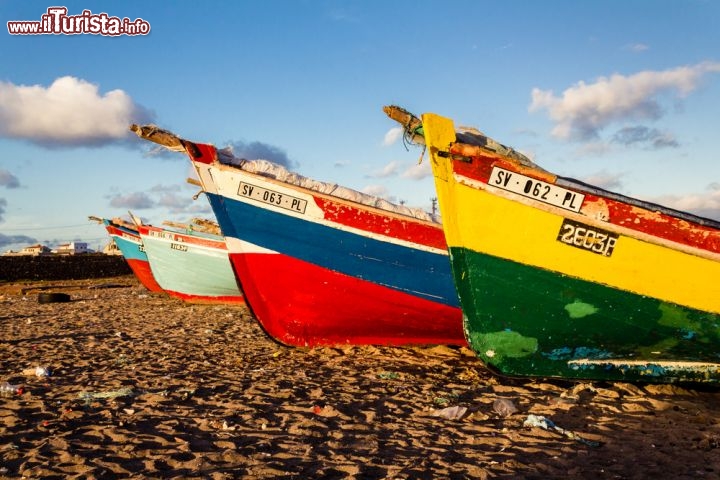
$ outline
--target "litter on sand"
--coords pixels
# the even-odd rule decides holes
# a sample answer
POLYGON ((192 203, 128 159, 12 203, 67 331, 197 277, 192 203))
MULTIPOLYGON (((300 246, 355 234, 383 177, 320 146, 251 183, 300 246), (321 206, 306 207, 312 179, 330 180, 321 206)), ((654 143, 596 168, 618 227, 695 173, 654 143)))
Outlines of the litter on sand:
POLYGON ((461 406, 453 406, 433 411, 433 416, 445 418, 451 420, 458 420, 462 418, 468 411, 467 407, 461 406))
POLYGON ((106 398, 114 398, 126 396, 130 396, 134 395, 133 389, 129 387, 125 387, 114 391, 98 392, 82 392, 78 394, 78 397, 84 400, 89 404, 92 400, 106 398))
POLYGON ((539 416, 530 414, 524 422, 523 425, 526 427, 538 427, 550 431, 554 431, 571 439, 591 447, 596 447, 601 446, 599 442, 587 440, 575 433, 557 426, 553 421, 543 416, 539 416))

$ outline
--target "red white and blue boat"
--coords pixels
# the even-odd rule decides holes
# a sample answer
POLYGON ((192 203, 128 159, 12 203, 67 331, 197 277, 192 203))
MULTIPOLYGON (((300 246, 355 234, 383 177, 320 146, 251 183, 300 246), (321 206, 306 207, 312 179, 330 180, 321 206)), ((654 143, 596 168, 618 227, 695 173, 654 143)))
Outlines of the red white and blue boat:
POLYGON ((375 344, 380 345, 431 344, 467 345, 462 328, 462 316, 452 277, 442 226, 428 213, 397 205, 335 185, 304 178, 270 162, 241 160, 211 145, 189 142, 156 127, 134 125, 130 128, 142 138, 188 154, 225 237, 232 263, 250 308, 269 335, 284 344, 302 346, 375 344))
POLYGON ((153 276, 143 244, 137 229, 134 225, 120 218, 106 219, 92 216, 88 218, 104 225, 108 233, 119 249, 135 276, 145 288, 152 292, 162 292, 163 290, 153 276))
POLYGON ((153 275, 163 290, 171 296, 193 303, 223 303, 244 304, 245 300, 236 278, 228 256, 228 251, 223 236, 208 232, 197 230, 190 224, 183 229, 138 224, 138 231, 143 242, 153 275))

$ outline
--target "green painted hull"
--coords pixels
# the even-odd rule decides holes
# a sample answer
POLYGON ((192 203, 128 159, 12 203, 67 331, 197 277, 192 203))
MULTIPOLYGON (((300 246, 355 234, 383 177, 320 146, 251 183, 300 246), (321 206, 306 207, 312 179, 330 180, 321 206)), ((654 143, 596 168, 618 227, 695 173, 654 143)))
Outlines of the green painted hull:
POLYGON ((668 382, 686 381, 715 382, 720 380, 720 315, 699 311, 549 271, 482 254, 462 248, 452 247, 450 252, 455 280, 465 317, 465 330, 471 347, 487 365, 504 375, 551 377, 622 381, 668 382))

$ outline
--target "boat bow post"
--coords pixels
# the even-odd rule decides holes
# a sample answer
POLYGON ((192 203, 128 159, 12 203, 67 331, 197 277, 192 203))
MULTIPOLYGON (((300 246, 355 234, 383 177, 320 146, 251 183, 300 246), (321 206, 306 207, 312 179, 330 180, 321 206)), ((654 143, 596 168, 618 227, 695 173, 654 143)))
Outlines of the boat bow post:
POLYGON ((139 137, 166 147, 170 150, 184 153, 186 152, 185 143, 181 138, 171 132, 160 128, 154 125, 147 125, 141 126, 133 123, 129 128, 132 131, 139 137))

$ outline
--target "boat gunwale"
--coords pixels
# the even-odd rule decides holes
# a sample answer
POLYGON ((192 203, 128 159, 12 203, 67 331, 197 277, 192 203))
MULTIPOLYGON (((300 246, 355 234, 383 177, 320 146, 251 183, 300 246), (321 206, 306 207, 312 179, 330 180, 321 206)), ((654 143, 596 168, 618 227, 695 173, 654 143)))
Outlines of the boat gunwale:
MULTIPOLYGON (((277 185, 282 185, 295 190, 299 190, 311 196, 319 196, 327 200, 337 203, 355 205, 359 206, 358 210, 369 210, 377 212, 382 212, 381 216, 388 216, 398 217, 399 220, 407 220, 425 224, 430 226, 442 228, 442 222, 424 219, 386 209, 379 207, 366 204, 342 197, 317 191, 312 189, 274 178, 270 176, 257 173, 244 169, 235 165, 230 165, 217 161, 211 165, 217 168, 218 166, 232 170, 241 169, 244 173, 261 178, 277 185)), ((431 215, 428 211, 424 212, 431 215)), ((383 200, 379 196, 378 199, 383 200)))
POLYGON ((203 235, 197 235, 194 233, 189 233, 177 231, 163 227, 142 224, 138 229, 141 239, 143 235, 153 237, 150 233, 151 231, 160 232, 167 232, 175 236, 183 238, 182 240, 172 239, 163 236, 161 237, 154 236, 155 239, 186 244, 198 247, 208 248, 223 251, 227 251, 226 241, 224 236, 215 236, 218 238, 207 238, 203 235), (147 233, 143 232, 147 229, 147 233))
POLYGON ((490 194, 512 201, 522 203, 532 208, 604 229, 609 230, 624 236, 703 258, 714 261, 720 261, 720 252, 716 252, 706 249, 692 246, 630 228, 626 226, 609 222, 580 213, 567 210, 536 200, 498 188, 481 181, 469 178, 453 171, 453 177, 458 184, 473 188, 485 190, 490 194))
MULTIPOLYGON (((442 229, 442 222, 439 221, 429 220, 367 204, 339 196, 322 192, 289 182, 277 179, 269 175, 266 175, 248 170, 239 165, 223 163, 216 159, 209 163, 199 162, 191 157, 192 162, 220 169, 233 171, 238 169, 249 175, 263 179, 277 185, 281 185, 294 190, 299 190, 311 196, 318 196, 335 203, 346 204, 353 206, 357 205, 356 210, 369 210, 375 212, 381 212, 381 216, 390 216, 397 217, 398 220, 406 220, 424 224, 442 229)), ((424 209, 420 208, 429 216, 433 215, 424 209)), ((208 192, 207 188, 203 185, 203 191, 208 192)), ((378 200, 385 200, 380 197, 377 197, 378 200)), ((398 206, 391 202, 387 202, 395 206, 398 206)))
POLYGON ((489 159, 493 164, 498 161, 505 164, 510 163, 518 173, 527 174, 537 179, 563 187, 573 189, 581 193, 593 195, 602 198, 606 198, 635 207, 641 208, 652 213, 660 213, 667 216, 695 224, 707 228, 720 230, 720 221, 715 220, 648 201, 625 195, 598 187, 592 185, 573 178, 554 174, 546 171, 538 166, 526 165, 510 157, 488 151, 480 155, 458 155, 451 152, 453 145, 464 145, 477 146, 454 141, 449 147, 447 153, 455 160, 463 160, 459 157, 485 162, 489 159))

